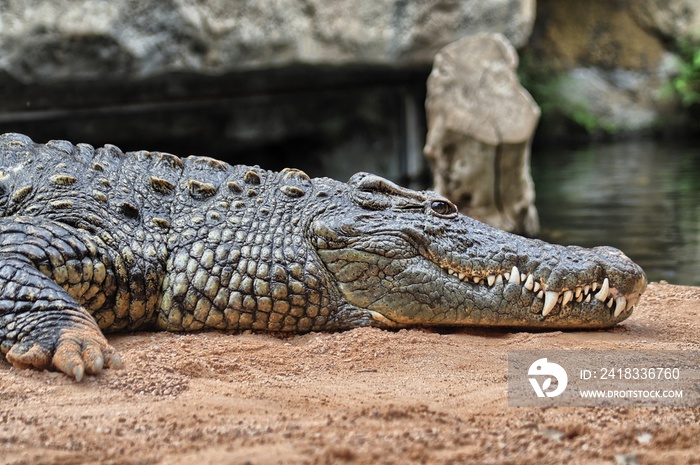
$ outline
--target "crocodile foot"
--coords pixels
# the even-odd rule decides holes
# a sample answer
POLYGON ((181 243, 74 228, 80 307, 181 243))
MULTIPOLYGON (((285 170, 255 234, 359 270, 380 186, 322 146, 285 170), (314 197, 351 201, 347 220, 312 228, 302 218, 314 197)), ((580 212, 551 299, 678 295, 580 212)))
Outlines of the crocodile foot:
POLYGON ((82 327, 78 328, 62 328, 54 343, 44 337, 35 337, 31 334, 14 344, 6 354, 7 360, 16 367, 25 368, 49 369, 54 368, 73 378, 77 381, 81 381, 85 373, 94 375, 102 371, 104 367, 118 369, 124 367, 121 358, 107 342, 104 336, 96 329, 89 327, 82 327))

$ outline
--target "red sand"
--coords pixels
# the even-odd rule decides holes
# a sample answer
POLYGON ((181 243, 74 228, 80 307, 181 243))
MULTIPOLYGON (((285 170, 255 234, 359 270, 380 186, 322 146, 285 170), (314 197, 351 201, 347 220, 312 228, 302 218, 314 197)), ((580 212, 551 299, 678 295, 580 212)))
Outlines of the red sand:
POLYGON ((6 361, 0 362, 0 464, 96 463, 115 464, 209 464, 454 463, 677 463, 700 463, 700 408, 512 408, 507 405, 507 351, 517 349, 700 349, 700 288, 652 284, 631 319, 611 330, 592 332, 557 332, 539 333, 469 330, 447 333, 417 330, 387 331, 366 328, 336 334, 310 334, 282 339, 264 334, 227 335, 213 332, 192 334, 142 333, 109 337, 126 362, 126 370, 111 370, 78 384, 57 373, 13 369, 6 361))

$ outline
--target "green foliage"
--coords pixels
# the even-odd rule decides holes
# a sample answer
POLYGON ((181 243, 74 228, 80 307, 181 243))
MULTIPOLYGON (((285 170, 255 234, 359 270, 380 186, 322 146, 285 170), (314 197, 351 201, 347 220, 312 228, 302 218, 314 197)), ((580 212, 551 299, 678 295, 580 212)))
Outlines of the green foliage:
POLYGON ((613 125, 602 120, 596 115, 590 111, 585 103, 573 103, 561 95, 560 89, 566 77, 555 70, 537 61, 526 52, 522 54, 518 71, 518 77, 523 87, 527 89, 541 109, 544 123, 552 125, 561 123, 562 118, 570 122, 575 126, 590 134, 613 134, 617 132, 617 128, 613 125))
POLYGON ((554 113, 561 105, 556 97, 558 84, 560 79, 555 71, 539 63, 529 54, 524 53, 521 57, 519 66, 517 72, 521 85, 528 90, 541 109, 544 114, 554 113))
POLYGON ((601 132, 601 131, 608 134, 613 134, 617 132, 617 128, 610 123, 603 121, 582 105, 580 105, 569 109, 567 116, 575 123, 585 129, 590 134, 601 132))
POLYGON ((681 60, 678 74, 672 79, 670 84, 675 94, 679 96, 681 101, 684 106, 689 107, 695 104, 700 104, 700 42, 683 41, 679 45, 678 52, 681 60))

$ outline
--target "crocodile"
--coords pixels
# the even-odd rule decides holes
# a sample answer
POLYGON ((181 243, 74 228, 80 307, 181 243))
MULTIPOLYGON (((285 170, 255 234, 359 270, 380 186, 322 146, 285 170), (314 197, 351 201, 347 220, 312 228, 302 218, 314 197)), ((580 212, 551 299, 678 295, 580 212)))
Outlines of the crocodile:
POLYGON ((364 326, 387 328, 442 326, 496 326, 526 329, 609 328, 630 316, 647 284, 643 270, 616 248, 563 246, 506 233, 461 214, 450 200, 431 191, 413 191, 369 173, 357 173, 346 183, 326 178, 311 178, 301 170, 266 171, 256 166, 231 165, 202 155, 182 158, 166 153, 149 151, 123 152, 112 144, 100 148, 58 140, 40 144, 21 134, 0 135, 0 349, 13 366, 58 370, 79 381, 86 375, 124 366, 122 360, 106 340, 105 333, 148 329, 178 331, 213 329, 232 331, 249 330, 289 333, 342 330, 364 326))

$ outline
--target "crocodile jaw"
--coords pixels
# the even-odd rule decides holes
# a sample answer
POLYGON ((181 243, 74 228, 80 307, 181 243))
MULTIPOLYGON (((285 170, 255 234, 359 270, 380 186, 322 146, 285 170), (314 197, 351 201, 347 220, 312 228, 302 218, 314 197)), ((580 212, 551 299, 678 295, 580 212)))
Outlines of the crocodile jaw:
POLYGON ((344 249, 319 251, 319 255, 338 282, 338 286, 347 302, 358 308, 368 310, 377 327, 436 326, 488 326, 563 329, 612 327, 630 316, 646 286, 644 273, 620 279, 612 275, 590 283, 582 281, 580 285, 568 289, 551 287, 546 281, 536 278, 537 272, 521 273, 517 266, 512 266, 510 272, 490 274, 483 278, 428 263, 421 258, 388 259, 356 250, 344 249))
MULTIPOLYGON (((646 279, 642 269, 618 250, 608 247, 589 249, 554 245, 509 234, 479 224, 470 228, 487 232, 476 245, 461 249, 455 239, 427 241, 407 228, 397 231, 383 229, 372 234, 349 237, 331 236, 336 245, 317 248, 317 253, 334 278, 346 302, 357 308, 367 310, 377 326, 388 327, 429 326, 489 326, 543 328, 604 328, 613 326, 629 317, 646 287, 646 279)), ((315 228, 330 239, 329 227, 320 227, 318 221, 315 228)))
POLYGON ((561 328, 600 328, 611 327, 630 317, 646 287, 647 281, 641 269, 617 288, 608 276, 596 281, 583 280, 568 288, 553 288, 532 273, 522 273, 515 264, 510 271, 482 276, 444 267, 442 271, 455 280, 459 281, 465 292, 479 294, 481 301, 491 298, 495 301, 511 302, 505 314, 499 311, 489 312, 480 311, 475 312, 479 317, 470 322, 458 322, 445 324, 472 324, 482 326, 499 326, 561 328), (529 304, 529 312, 522 312, 516 302, 529 304))
MULTIPOLYGON (((439 265, 444 274, 461 283, 467 292, 480 292, 473 287, 480 287, 495 300, 511 301, 510 306, 517 315, 517 302, 512 302, 515 295, 519 303, 528 303, 532 313, 538 315, 538 321, 532 321, 522 315, 512 318, 509 325, 521 326, 523 318, 528 321, 526 325, 561 327, 600 327, 611 326, 629 317, 645 289, 647 282, 643 270, 620 251, 611 247, 600 247, 592 249, 556 246, 526 239, 518 239, 524 243, 519 246, 524 249, 539 245, 547 249, 548 253, 562 257, 552 269, 546 265, 542 271, 542 257, 537 257, 533 260, 521 259, 509 269, 505 267, 498 271, 475 270, 453 262, 439 265)), ((501 324, 509 318, 486 317, 479 324, 488 324, 491 320, 501 324)))

